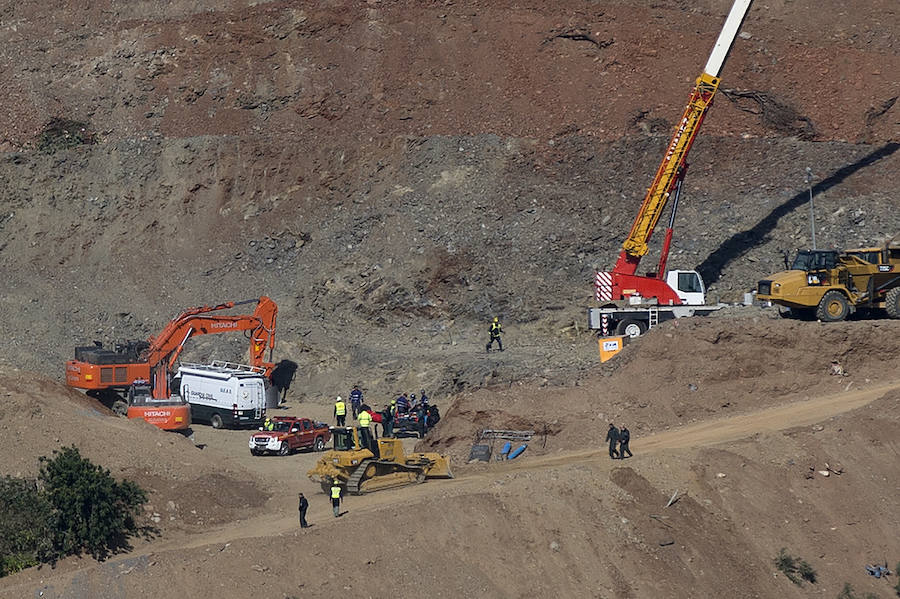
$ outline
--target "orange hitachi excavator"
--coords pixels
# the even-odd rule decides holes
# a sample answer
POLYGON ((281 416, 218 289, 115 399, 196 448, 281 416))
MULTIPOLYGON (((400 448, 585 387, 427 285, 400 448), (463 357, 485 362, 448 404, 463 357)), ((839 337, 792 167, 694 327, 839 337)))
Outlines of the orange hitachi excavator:
POLYGON ((263 296, 258 299, 192 308, 173 319, 158 335, 146 341, 130 341, 119 345, 113 350, 104 349, 99 345, 75 348, 75 359, 66 362, 66 382, 68 386, 80 389, 108 404, 116 413, 146 420, 165 430, 187 429, 190 425, 190 408, 181 398, 171 396, 169 388, 169 375, 187 340, 193 336, 247 330, 250 341, 250 365, 265 368, 267 375, 271 374, 274 364, 265 360, 265 351, 274 349, 277 306, 270 298, 263 296), (212 313, 255 302, 257 306, 252 315, 224 315, 212 313))

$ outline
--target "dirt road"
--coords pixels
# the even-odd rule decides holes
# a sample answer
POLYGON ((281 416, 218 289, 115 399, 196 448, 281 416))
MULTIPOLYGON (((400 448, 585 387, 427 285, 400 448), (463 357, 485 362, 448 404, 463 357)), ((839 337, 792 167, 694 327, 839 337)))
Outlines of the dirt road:
MULTIPOLYGON (((728 418, 718 419, 659 433, 633 441, 632 448, 636 457, 628 463, 639 469, 642 458, 664 450, 673 450, 716 445, 741 439, 760 432, 784 430, 812 424, 863 406, 890 391, 900 389, 900 381, 852 391, 845 391, 810 400, 794 402, 728 418)), ((494 479, 512 471, 545 469, 588 461, 610 470, 618 463, 599 460, 607 455, 606 447, 585 451, 567 452, 517 461, 491 464, 484 470, 467 472, 465 467, 457 467, 456 479, 431 483, 349 498, 348 518, 355 518, 397 503, 413 503, 433 493, 461 495, 482 490, 494 479)), ((221 544, 244 538, 273 536, 297 530, 296 514, 290 511, 286 513, 269 513, 223 526, 207 533, 152 544, 145 552, 158 552, 174 549, 194 548, 212 544, 221 544)), ((335 523, 330 506, 319 494, 306 493, 312 497, 308 518, 319 526, 329 526, 335 523)), ((268 468, 264 473, 273 474, 268 468)))

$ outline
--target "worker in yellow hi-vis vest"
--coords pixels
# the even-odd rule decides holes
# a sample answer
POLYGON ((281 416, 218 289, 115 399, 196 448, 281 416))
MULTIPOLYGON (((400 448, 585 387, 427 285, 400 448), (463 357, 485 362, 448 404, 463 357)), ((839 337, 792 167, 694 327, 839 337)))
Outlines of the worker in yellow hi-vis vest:
POLYGON ((342 496, 342 488, 339 484, 338 479, 334 479, 330 490, 334 517, 340 517, 340 507, 342 496))
POLYGON ((499 347, 499 351, 503 351, 502 341, 501 340, 502 328, 498 317, 494 317, 489 327, 490 339, 489 343, 486 346, 486 351, 489 353, 495 340, 497 342, 499 347))
POLYGON ((370 413, 367 409, 362 409, 357 416, 358 420, 358 426, 359 442, 362 447, 366 448, 373 449, 374 440, 370 428, 369 428, 372 422, 372 417, 370 413))
POLYGON ((334 405, 334 415, 336 419, 336 424, 341 427, 345 426, 346 418, 346 405, 341 396, 338 396, 334 405))

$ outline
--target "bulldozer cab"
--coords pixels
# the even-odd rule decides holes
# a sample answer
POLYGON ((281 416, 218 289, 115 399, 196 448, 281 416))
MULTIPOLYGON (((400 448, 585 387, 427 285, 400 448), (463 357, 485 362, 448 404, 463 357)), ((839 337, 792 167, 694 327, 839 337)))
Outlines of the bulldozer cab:
POLYGON ((367 449, 372 452, 375 457, 379 457, 378 444, 372 435, 370 430, 366 428, 344 427, 336 427, 332 429, 333 447, 334 451, 356 451, 367 449))

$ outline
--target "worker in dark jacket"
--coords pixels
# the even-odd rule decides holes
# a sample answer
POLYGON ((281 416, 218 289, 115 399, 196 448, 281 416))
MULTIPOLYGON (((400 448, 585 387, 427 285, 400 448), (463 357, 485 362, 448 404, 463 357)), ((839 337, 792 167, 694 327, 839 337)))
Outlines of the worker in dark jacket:
POLYGON ((382 425, 383 437, 390 438, 388 437, 393 437, 393 423, 394 417, 393 410, 392 406, 387 406, 382 412, 382 425))
POLYGON ((502 328, 498 317, 494 317, 489 327, 490 339, 489 343, 486 346, 486 351, 489 353, 495 340, 498 343, 499 351, 503 351, 502 341, 501 340, 502 328))
POLYGON ((299 517, 301 528, 306 528, 309 526, 306 520, 306 514, 308 507, 308 501, 305 497, 303 493, 299 493, 299 517))
POLYGON ((626 426, 623 425, 619 432, 619 458, 624 460, 626 452, 628 457, 632 457, 632 453, 629 448, 630 433, 626 426))
POLYGON ((420 439, 424 437, 426 433, 427 421, 427 409, 424 405, 420 403, 417 408, 416 413, 417 421, 418 435, 420 439))
POLYGON ((618 457, 618 453, 616 447, 618 441, 620 436, 619 430, 615 427, 613 423, 610 423, 606 439, 609 443, 609 454, 610 458, 615 459, 618 457))
POLYGON ((355 385, 349 394, 352 412, 352 417, 356 419, 360 410, 360 406, 362 405, 363 401, 363 394, 358 385, 355 385))

